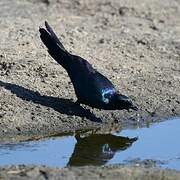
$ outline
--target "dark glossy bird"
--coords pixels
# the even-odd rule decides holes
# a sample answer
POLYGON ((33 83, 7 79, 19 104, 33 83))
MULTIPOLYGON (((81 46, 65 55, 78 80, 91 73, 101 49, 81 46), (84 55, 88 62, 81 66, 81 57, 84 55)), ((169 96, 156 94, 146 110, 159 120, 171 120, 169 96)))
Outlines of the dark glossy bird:
POLYGON ((67 72, 69 76, 74 87, 75 92, 77 97, 77 104, 85 104, 94 108, 109 110, 120 110, 124 109, 128 110, 131 109, 136 110, 138 109, 127 96, 118 93, 113 84, 103 75, 93 68, 91 64, 86 60, 80 57, 81 56, 74 55, 68 52, 64 47, 52 29, 46 21, 45 24, 45 28, 39 28, 40 38, 47 48, 49 53, 55 61, 57 61, 67 72))

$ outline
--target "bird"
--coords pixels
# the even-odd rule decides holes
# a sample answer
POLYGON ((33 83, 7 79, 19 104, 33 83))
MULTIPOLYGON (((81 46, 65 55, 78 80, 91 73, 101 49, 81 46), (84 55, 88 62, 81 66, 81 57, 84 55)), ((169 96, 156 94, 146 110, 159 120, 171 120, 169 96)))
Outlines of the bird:
POLYGON ((109 79, 95 69, 88 61, 77 55, 75 55, 67 51, 47 21, 45 21, 45 27, 39 27, 40 38, 48 50, 48 52, 52 58, 64 68, 69 76, 74 88, 77 100, 74 104, 80 105, 82 104, 87 105, 93 108, 107 110, 125 110, 129 111, 131 109, 137 111, 138 108, 132 101, 128 96, 119 93, 115 87, 109 79))

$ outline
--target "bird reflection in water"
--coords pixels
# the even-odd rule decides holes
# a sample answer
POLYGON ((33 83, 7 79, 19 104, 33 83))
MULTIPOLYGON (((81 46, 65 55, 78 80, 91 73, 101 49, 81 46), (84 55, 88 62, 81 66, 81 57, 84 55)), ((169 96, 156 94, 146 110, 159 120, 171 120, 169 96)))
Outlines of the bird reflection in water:
POLYGON ((133 138, 118 136, 111 134, 92 134, 87 137, 81 137, 78 133, 75 137, 77 141, 76 145, 75 146, 74 151, 68 163, 68 166, 76 166, 95 165, 103 165, 107 163, 108 161, 112 159, 117 151, 122 151, 126 149, 131 146, 133 142, 134 142, 138 139, 137 137, 133 138))

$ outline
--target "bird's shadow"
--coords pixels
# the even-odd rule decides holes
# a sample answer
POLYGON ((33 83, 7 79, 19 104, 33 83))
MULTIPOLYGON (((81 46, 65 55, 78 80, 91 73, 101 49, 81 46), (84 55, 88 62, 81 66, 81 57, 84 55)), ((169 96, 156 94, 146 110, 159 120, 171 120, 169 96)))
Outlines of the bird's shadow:
POLYGON ((8 90, 12 92, 10 93, 16 94, 16 96, 26 101, 30 101, 34 103, 42 105, 48 107, 52 108, 56 111, 62 113, 60 114, 73 115, 89 119, 90 121, 97 122, 102 122, 102 120, 101 119, 96 117, 90 110, 86 109, 81 106, 75 104, 74 102, 69 99, 60 98, 56 97, 41 95, 37 90, 36 92, 28 89, 19 85, 14 84, 1 81, 0 82, 0 87, 3 87, 8 90))

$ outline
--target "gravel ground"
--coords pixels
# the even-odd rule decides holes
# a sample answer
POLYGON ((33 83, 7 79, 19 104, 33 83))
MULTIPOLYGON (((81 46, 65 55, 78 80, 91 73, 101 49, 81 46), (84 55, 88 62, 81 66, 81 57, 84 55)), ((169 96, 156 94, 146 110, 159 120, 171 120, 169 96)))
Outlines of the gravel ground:
POLYGON ((115 122, 119 129, 129 127, 134 124, 138 123, 140 125, 172 116, 176 116, 180 114, 179 98, 180 96, 180 78, 179 74, 180 65, 179 61, 180 57, 180 6, 179 1, 162 0, 162 1, 154 0, 150 2, 147 0, 129 1, 121 0, 73 1, 67 0, 51 1, 19 0, 15 1, 7 0, 2 0, 0 3, 1 8, 0 25, 1 25, 0 34, 1 39, 0 46, 0 114, 1 121, 0 132, 1 137, 6 138, 27 136, 27 138, 40 135, 45 136, 67 131, 73 131, 79 129, 99 127, 106 127, 113 130, 115 122), (38 27, 44 24, 45 19, 49 22, 55 30, 68 50, 85 58, 97 69, 111 80, 120 92, 131 97, 140 109, 138 113, 134 112, 93 110, 89 107, 79 108, 74 107, 75 95, 71 82, 64 69, 53 60, 49 56, 46 49, 41 42, 39 36, 38 27), (97 123, 100 117, 103 123, 97 123), (88 112, 83 108, 90 109, 88 112))
POLYGON ((22 166, 14 166, 3 168, 0 169, 0 178, 2 179, 13 180, 17 179, 18 180, 27 180, 31 179, 36 180, 47 180, 49 179, 54 180, 58 179, 63 180, 85 180, 83 179, 90 180, 97 180, 101 179, 106 180, 114 180, 118 179, 123 180, 132 180, 136 179, 141 180, 153 180, 157 179, 157 180, 161 179, 166 180, 176 180, 180 179, 180 173, 175 171, 169 170, 163 170, 151 168, 146 169, 148 168, 140 167, 142 168, 134 167, 110 166, 106 167, 95 167, 91 166, 85 167, 75 168, 51 169, 46 167, 32 166, 26 166, 20 165, 22 166))

